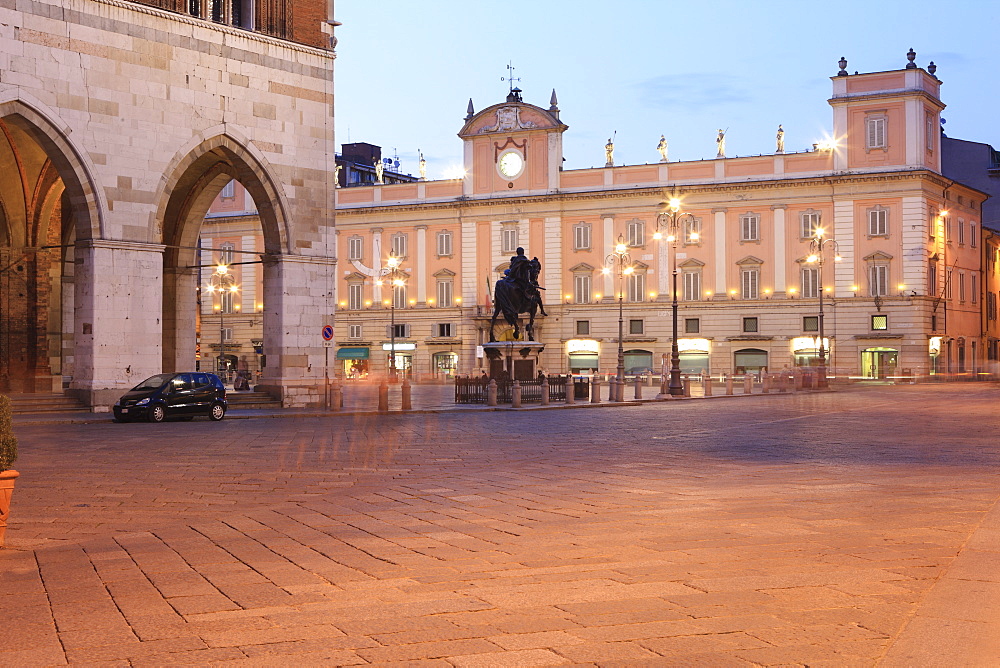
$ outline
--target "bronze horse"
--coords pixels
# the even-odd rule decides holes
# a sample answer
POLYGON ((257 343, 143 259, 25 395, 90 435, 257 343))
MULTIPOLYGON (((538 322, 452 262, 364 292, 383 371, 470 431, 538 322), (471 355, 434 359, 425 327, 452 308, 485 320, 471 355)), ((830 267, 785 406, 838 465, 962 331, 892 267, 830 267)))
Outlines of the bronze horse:
POLYGON ((498 280, 495 285, 494 296, 495 305, 490 328, 490 342, 496 342, 494 328, 498 316, 502 311, 505 321, 514 328, 514 339, 520 339, 519 314, 526 313, 530 317, 524 329, 528 340, 534 340, 534 323, 536 311, 540 311, 543 316, 547 315, 544 310, 537 280, 541 266, 537 258, 512 264, 507 276, 498 280))

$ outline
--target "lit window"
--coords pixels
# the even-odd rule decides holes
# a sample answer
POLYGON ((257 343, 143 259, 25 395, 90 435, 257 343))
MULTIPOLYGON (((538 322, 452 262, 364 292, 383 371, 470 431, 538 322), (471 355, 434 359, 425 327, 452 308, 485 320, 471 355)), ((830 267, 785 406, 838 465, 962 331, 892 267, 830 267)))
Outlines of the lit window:
POLYGON ((883 331, 888 330, 888 315, 883 314, 871 315, 871 329, 874 331, 883 331))

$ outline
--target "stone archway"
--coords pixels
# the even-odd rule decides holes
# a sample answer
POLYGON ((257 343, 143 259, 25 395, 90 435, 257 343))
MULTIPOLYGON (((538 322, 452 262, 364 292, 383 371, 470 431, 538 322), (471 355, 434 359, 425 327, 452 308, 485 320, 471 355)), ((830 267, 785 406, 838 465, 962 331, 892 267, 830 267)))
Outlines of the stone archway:
POLYGON ((76 238, 91 238, 101 230, 100 197, 93 185, 91 166, 68 138, 65 124, 36 101, 24 100, 8 91, 0 92, 0 168, 6 177, 0 181, 0 390, 20 392, 62 391, 62 376, 74 373, 73 254, 70 250, 76 238))
MULTIPOLYGON (((156 219, 150 227, 165 246, 163 261, 163 371, 194 369, 196 344, 197 298, 201 257, 198 250, 199 233, 206 214, 217 195, 230 180, 237 180, 243 185, 256 203, 263 233, 265 256, 280 256, 287 252, 289 238, 287 204, 269 165, 260 153, 255 151, 250 142, 229 132, 218 134, 207 131, 179 153, 168 169, 159 195, 156 219)), ((264 350, 277 345, 268 338, 268 320, 273 320, 277 312, 264 301, 264 350)), ((265 262, 263 269, 265 288, 272 272, 265 262)))

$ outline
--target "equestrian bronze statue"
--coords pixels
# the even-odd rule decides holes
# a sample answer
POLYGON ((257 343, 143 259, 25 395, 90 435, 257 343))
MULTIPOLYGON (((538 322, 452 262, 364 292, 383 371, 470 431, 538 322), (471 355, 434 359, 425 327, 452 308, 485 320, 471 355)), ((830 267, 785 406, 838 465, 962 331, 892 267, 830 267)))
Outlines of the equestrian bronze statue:
POLYGON ((527 260, 523 248, 518 247, 516 255, 511 258, 510 267, 505 272, 505 276, 496 282, 494 293, 494 312, 491 320, 490 333, 490 342, 496 342, 494 328, 498 315, 502 312, 507 323, 513 327, 513 339, 520 339, 519 314, 528 314, 529 318, 524 328, 528 340, 534 340, 534 322, 536 311, 540 311, 542 315, 546 316, 542 302, 540 290, 545 289, 538 285, 537 279, 540 273, 541 265, 537 257, 527 260))

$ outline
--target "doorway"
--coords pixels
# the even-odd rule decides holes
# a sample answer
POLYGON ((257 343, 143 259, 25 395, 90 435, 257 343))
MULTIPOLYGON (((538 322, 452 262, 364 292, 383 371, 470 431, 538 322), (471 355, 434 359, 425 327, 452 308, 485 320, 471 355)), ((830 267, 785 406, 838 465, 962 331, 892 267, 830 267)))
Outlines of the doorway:
POLYGON ((862 377, 872 379, 884 379, 895 374, 896 369, 898 362, 898 351, 890 348, 870 348, 862 351, 861 355, 862 377))

